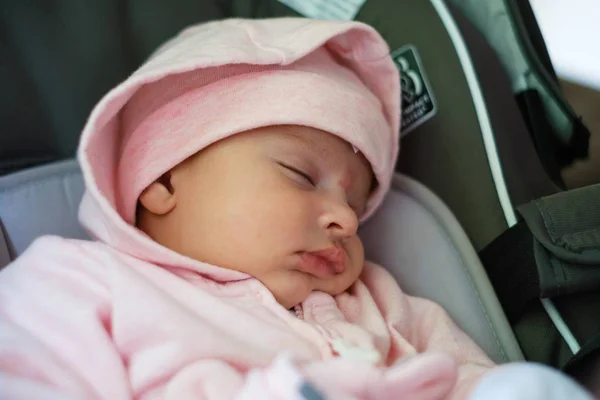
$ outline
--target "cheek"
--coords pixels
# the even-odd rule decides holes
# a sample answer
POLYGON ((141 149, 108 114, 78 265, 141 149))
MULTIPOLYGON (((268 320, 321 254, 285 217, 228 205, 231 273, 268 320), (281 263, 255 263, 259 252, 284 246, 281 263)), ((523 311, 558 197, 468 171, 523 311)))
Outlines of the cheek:
POLYGON ((305 232, 311 220, 311 216, 315 214, 314 206, 308 193, 302 191, 294 187, 290 187, 272 182, 260 182, 255 185, 244 185, 242 196, 231 195, 223 201, 227 204, 226 212, 228 224, 238 227, 248 233, 252 232, 256 235, 265 236, 275 239, 284 239, 289 235, 296 235, 300 232, 305 232))
MULTIPOLYGON (((191 211, 187 224, 196 233, 195 238, 200 238, 221 254, 240 255, 254 259, 258 262, 266 263, 279 252, 285 252, 305 243, 303 232, 307 232, 314 209, 308 194, 290 185, 286 185, 275 177, 258 179, 250 176, 245 179, 224 179, 213 182, 213 189, 208 191, 198 188, 189 204, 191 211)), ((203 249, 208 252, 213 249, 203 249)))
POLYGON ((364 266, 365 259, 364 254, 364 248, 361 241, 359 237, 355 235, 347 241, 346 246, 347 252, 348 252, 350 268, 349 269, 348 280, 349 278, 352 284, 360 275, 364 266))
POLYGON ((364 248, 361 240, 358 235, 354 235, 353 237, 349 238, 346 243, 346 247, 351 258, 357 261, 364 262, 364 248))

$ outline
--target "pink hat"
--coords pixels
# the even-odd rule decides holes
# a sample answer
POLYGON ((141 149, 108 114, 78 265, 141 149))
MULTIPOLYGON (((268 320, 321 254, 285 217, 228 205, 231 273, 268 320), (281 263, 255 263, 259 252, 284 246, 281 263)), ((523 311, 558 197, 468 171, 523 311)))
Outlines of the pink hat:
MULTIPOLYGON (((228 20, 199 25, 185 31, 158 50, 149 61, 127 81, 107 96, 105 109, 118 107, 122 103, 117 129, 121 132, 115 148, 118 166, 114 172, 117 186, 114 191, 115 208, 126 222, 133 224, 139 195, 150 184, 176 165, 214 142, 240 132, 271 125, 303 125, 327 131, 344 139, 364 154, 371 165, 378 184, 367 205, 363 220, 368 217, 381 202, 390 185, 398 150, 399 135, 400 93, 398 72, 389 56, 389 49, 381 37, 371 28, 361 23, 296 19, 272 19, 268 20, 228 20)), ((87 157, 92 168, 95 162, 105 163, 86 149, 82 156, 87 157)), ((97 185, 104 191, 102 181, 111 177, 103 175, 97 185)), ((92 149, 94 137, 87 139, 90 144, 87 148, 92 149)), ((114 130, 109 119, 105 129, 114 130)), ((99 139, 106 148, 108 139, 99 139)))

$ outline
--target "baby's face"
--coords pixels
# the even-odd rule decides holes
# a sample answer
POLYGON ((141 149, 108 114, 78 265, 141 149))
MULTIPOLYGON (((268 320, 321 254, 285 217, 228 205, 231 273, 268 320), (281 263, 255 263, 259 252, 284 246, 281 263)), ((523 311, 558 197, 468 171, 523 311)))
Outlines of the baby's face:
POLYGON ((289 308, 304 300, 311 291, 318 290, 334 295, 343 292, 358 278, 364 264, 364 251, 357 233, 358 217, 363 213, 372 184, 372 174, 369 163, 346 142, 336 136, 311 128, 296 126, 277 126, 258 129, 230 137, 211 146, 174 168, 169 175, 174 207, 163 215, 143 215, 140 227, 160 243, 182 254, 207 263, 247 273, 261 281, 284 307, 289 308))

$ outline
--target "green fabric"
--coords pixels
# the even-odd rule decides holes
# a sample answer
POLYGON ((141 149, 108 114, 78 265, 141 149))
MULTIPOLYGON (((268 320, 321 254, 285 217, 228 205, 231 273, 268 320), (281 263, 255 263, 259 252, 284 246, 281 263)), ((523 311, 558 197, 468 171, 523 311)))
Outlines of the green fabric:
POLYGON ((538 242, 534 240, 534 248, 535 260, 538 271, 541 297, 551 297, 560 295, 590 291, 596 291, 600 290, 600 264, 592 265, 570 263, 554 255, 538 242))
POLYGON ((553 244, 566 251, 564 258, 570 257, 570 261, 583 263, 600 264, 600 184, 590 186, 560 193, 541 199, 536 203, 545 225, 549 237, 553 244))
POLYGON ((168 2, 156 0, 108 0, 96 1, 64 0, 59 2, 42 0, 23 1, 11 0, 0 0, 0 119, 2 132, 0 136, 0 175, 32 165, 74 156, 80 133, 92 108, 106 92, 123 80, 162 42, 190 24, 229 16, 229 10, 224 1, 173 0, 168 2))
POLYGON ((274 17, 293 16, 297 17, 301 15, 276 0, 232 0, 232 14, 237 17, 246 18, 265 18, 274 17))
POLYGON ((541 297, 548 297, 583 291, 600 290, 600 184, 560 193, 531 202, 519 208, 535 239, 534 248, 540 283, 541 297))

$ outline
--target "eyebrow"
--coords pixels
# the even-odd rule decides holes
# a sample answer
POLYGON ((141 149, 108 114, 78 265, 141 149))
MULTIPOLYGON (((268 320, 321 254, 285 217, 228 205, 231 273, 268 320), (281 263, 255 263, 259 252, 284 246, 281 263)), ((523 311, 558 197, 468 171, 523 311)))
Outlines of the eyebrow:
MULTIPOLYGON (((294 132, 286 130, 281 131, 285 136, 286 140, 291 140, 296 142, 303 146, 307 150, 311 152, 316 153, 321 157, 328 162, 331 160, 332 154, 330 150, 325 147, 321 146, 312 140, 294 132)), ((372 170, 370 172, 371 184, 367 192, 367 201, 370 196, 373 192, 379 185, 379 184, 372 170)))
POLYGON ((293 140, 302 145, 305 149, 309 151, 317 154, 322 157, 326 160, 330 160, 331 152, 325 147, 321 146, 310 139, 292 132, 285 132, 284 130, 285 137, 293 140))

